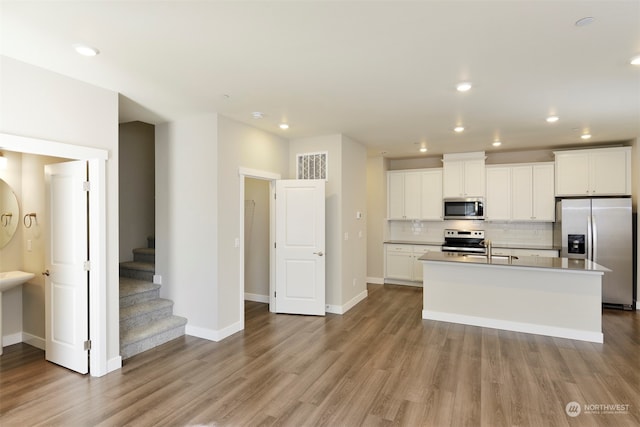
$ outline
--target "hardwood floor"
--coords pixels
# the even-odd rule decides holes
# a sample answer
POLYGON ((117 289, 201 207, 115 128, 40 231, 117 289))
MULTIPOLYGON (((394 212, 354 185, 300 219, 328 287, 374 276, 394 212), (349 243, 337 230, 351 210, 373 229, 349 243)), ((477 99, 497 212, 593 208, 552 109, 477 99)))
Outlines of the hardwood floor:
POLYGON ((269 314, 266 304, 246 302, 246 330, 218 343, 187 336, 128 359, 122 369, 100 378, 79 375, 45 361, 42 351, 21 343, 5 348, 0 360, 0 426, 58 425, 63 426, 191 426, 200 425, 261 426, 284 425, 375 426, 379 425, 428 426, 640 426, 640 313, 608 310, 603 314, 605 345, 424 320, 421 319, 422 293, 420 288, 369 284, 369 297, 343 316, 310 317, 269 314), (572 401, 579 402, 582 413, 575 417, 568 416, 564 408, 572 401))

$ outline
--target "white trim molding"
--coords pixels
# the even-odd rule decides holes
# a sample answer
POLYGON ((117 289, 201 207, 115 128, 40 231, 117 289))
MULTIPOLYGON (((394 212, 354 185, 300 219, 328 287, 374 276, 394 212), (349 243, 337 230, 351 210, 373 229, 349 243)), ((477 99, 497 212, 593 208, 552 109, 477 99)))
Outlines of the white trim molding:
POLYGON ((244 292, 244 297, 245 301, 249 301, 263 303, 268 303, 270 302, 269 297, 268 295, 263 295, 250 293, 244 292))
POLYGON ((380 277, 367 277, 366 279, 367 283, 374 284, 384 284, 384 278, 380 277))
POLYGON ((422 318, 428 320, 433 320, 475 326, 513 331, 563 338, 599 343, 603 343, 603 333, 592 332, 588 331, 566 328, 535 324, 472 316, 457 314, 440 312, 429 310, 422 310, 422 318))
POLYGON ((216 330, 194 326, 189 325, 187 324, 185 328, 185 334, 188 335, 217 342, 222 340, 238 332, 243 330, 243 322, 237 322, 220 330, 216 330))
POLYGON ((326 307, 326 312, 333 314, 340 314, 340 315, 344 314, 352 308, 357 304, 368 297, 368 291, 364 289, 364 291, 357 295, 345 304, 341 306, 337 305, 333 305, 327 304, 326 307))
POLYGON ((46 341, 44 338, 40 337, 27 333, 23 331, 22 334, 22 342, 25 342, 24 343, 40 349, 44 351, 46 348, 46 341))

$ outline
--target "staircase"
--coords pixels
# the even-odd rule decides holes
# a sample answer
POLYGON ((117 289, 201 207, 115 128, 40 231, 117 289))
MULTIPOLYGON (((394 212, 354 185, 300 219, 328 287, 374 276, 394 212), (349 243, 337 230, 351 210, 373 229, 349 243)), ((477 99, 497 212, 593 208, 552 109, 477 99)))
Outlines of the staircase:
POLYGON ((173 315, 173 302, 159 297, 160 285, 154 284, 153 279, 155 271, 155 243, 153 238, 149 238, 147 248, 133 249, 134 261, 120 263, 120 353, 123 360, 184 335, 187 319, 173 315))

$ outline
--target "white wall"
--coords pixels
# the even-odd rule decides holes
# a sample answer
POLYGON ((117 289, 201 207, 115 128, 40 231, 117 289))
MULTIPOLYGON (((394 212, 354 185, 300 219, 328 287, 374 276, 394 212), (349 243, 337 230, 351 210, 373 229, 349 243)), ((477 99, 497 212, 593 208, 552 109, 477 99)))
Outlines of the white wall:
POLYGON ((349 305, 366 296, 367 289, 366 285, 367 255, 367 224, 368 220, 367 203, 367 161, 366 148, 361 144, 345 136, 342 136, 342 161, 341 165, 342 171, 342 232, 343 236, 342 245, 342 306, 349 305), (358 211, 361 217, 357 218, 358 211))
POLYGON ((155 235, 155 129, 153 125, 141 122, 120 123, 119 130, 119 214, 120 221, 119 238, 119 258, 121 262, 133 260, 132 249, 147 247, 147 237, 155 235))
POLYGON ((118 223, 118 93, 93 86, 1 55, 0 64, 0 132, 108 150, 111 155, 106 163, 107 235, 107 358, 110 360, 119 357, 119 320, 118 223))
POLYGON ((239 238, 244 219, 240 215, 240 206, 245 203, 240 198, 240 186, 239 167, 280 174, 283 179, 288 178, 288 140, 278 136, 219 115, 218 152, 218 210, 219 262, 218 281, 220 285, 218 290, 219 306, 219 328, 227 333, 239 327, 244 315, 243 306, 238 303, 243 297, 240 281, 240 249, 235 247, 235 239, 239 238))
POLYGON ((215 340, 223 338, 241 327, 244 314, 240 303, 243 297, 240 280, 240 256, 236 241, 245 222, 240 217, 240 191, 239 168, 243 167, 277 173, 286 178, 288 145, 285 139, 215 114, 209 114, 156 126, 156 272, 162 276, 161 295, 174 301, 174 312, 188 319, 187 334, 215 340))
POLYGON ((245 294, 253 294, 268 298, 269 294, 270 252, 270 182, 265 180, 245 178, 245 222, 244 249, 245 255, 244 260, 245 264, 244 277, 245 294))
POLYGON ((218 250, 218 206, 219 200, 217 188, 218 178, 217 168, 218 148, 218 116, 214 113, 156 126, 156 257, 156 274, 162 276, 161 296, 174 301, 174 314, 188 318, 188 328, 199 328, 207 330, 216 330, 218 326, 217 314, 219 303, 217 294, 218 250))
POLYGON ((371 157, 367 159, 367 210, 368 214, 367 227, 367 277, 369 282, 374 283, 383 283, 384 267, 384 254, 383 243, 385 239, 386 215, 387 206, 386 185, 386 172, 388 168, 388 160, 380 156, 376 157, 371 157))

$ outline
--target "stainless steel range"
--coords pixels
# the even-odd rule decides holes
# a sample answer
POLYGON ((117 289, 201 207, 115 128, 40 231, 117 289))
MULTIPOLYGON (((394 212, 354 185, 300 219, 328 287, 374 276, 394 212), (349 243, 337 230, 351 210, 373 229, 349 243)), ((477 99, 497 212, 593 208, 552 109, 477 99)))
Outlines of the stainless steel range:
POLYGON ((442 252, 476 253, 486 254, 485 239, 485 235, 483 230, 462 230, 444 229, 444 243, 442 246, 442 252))

